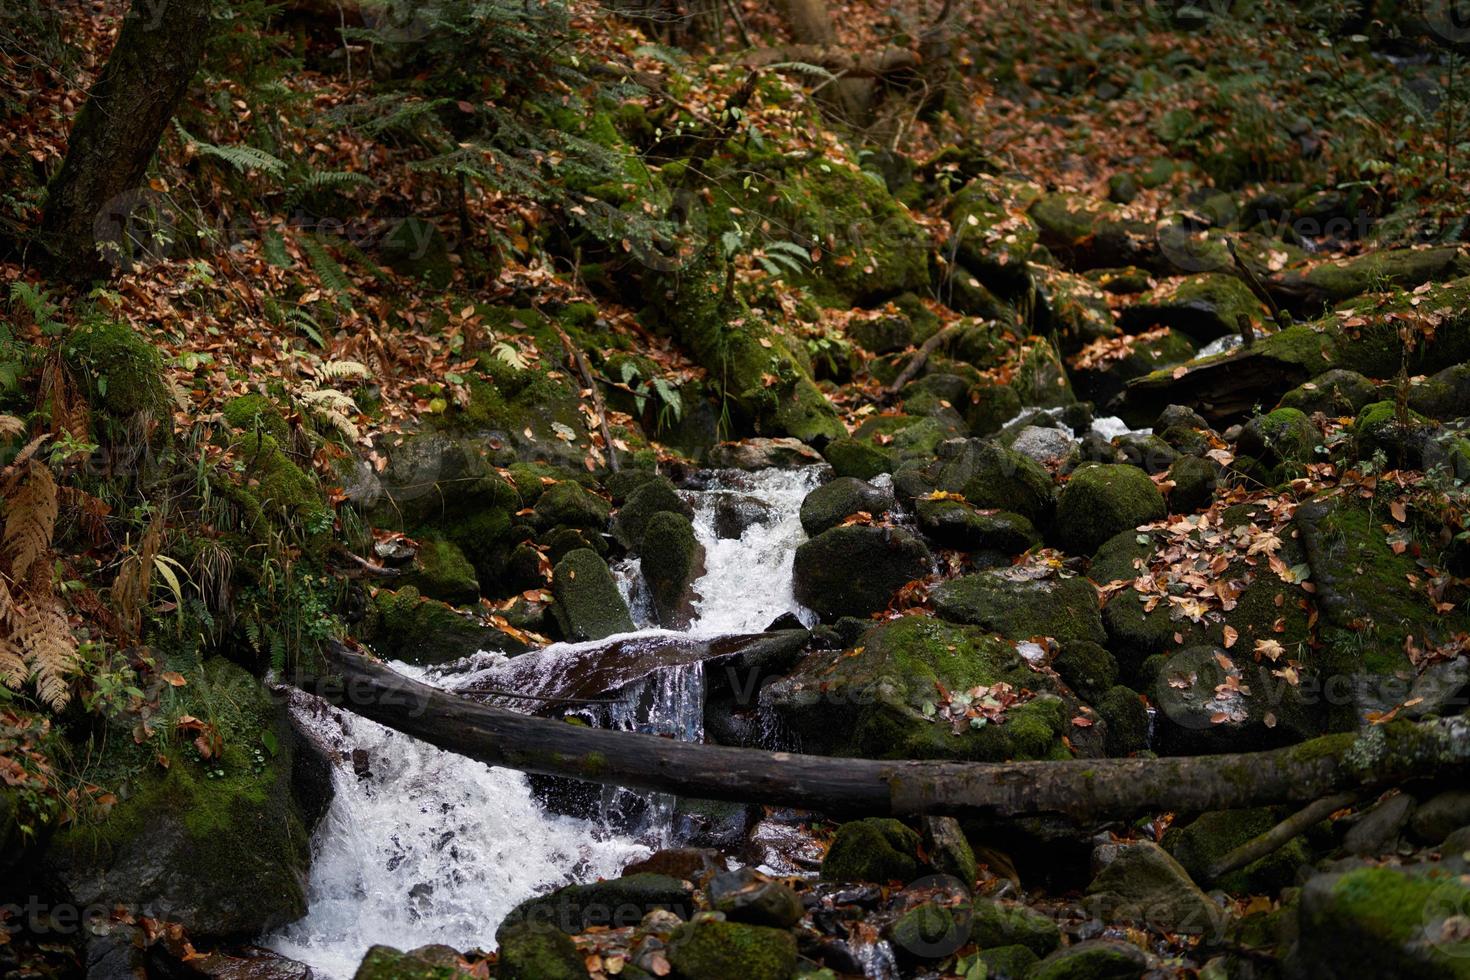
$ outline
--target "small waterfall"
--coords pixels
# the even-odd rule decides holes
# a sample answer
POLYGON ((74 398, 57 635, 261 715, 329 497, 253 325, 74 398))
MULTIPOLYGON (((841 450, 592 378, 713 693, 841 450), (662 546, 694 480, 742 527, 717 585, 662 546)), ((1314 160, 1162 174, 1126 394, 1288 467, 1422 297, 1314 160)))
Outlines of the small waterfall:
MULTIPOLYGON (((602 794, 604 820, 596 822, 550 815, 537 804, 525 775, 479 764, 348 714, 297 707, 297 718, 325 743, 340 746, 340 755, 365 760, 365 766, 342 763, 333 772, 335 799, 316 831, 307 916, 263 940, 264 944, 333 978, 350 978, 368 947, 379 942, 405 949, 437 942, 459 949, 493 947, 495 927, 516 903, 564 884, 618 875, 625 864, 669 843, 673 798, 607 787, 602 794)), ((806 470, 714 473, 705 489, 690 494, 696 538, 706 549, 706 573, 695 586, 700 596, 688 634, 705 637, 760 631, 786 612, 812 623, 813 617, 794 600, 791 581, 795 547, 804 539, 798 516, 801 501, 819 482, 819 472, 806 470), (720 507, 734 494, 763 516, 733 537, 720 537, 720 507)), ((586 706, 587 721, 607 728, 644 732, 693 741, 703 738, 704 671, 701 663, 668 666, 623 689, 614 704, 586 706)), ((482 653, 453 672, 394 664, 402 673, 451 690, 491 678, 504 657, 482 653)), ((657 635, 638 562, 628 559, 613 570, 642 635, 657 635)), ((536 655, 555 670, 556 654, 577 648, 559 643, 536 655)))

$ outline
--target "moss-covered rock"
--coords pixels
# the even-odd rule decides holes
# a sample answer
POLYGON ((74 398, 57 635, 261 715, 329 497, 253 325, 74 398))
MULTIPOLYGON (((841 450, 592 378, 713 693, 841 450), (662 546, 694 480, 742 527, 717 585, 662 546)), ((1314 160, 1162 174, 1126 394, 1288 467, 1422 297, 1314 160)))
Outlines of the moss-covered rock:
POLYGON ((236 430, 244 432, 262 431, 276 439, 278 443, 285 443, 290 437, 290 430, 285 418, 272 400, 259 393, 252 393, 230 399, 223 407, 222 414, 226 422, 236 430))
POLYGON ((138 334, 126 322, 96 319, 86 321, 65 337, 60 349, 75 377, 85 380, 93 407, 99 407, 116 420, 126 420, 140 413, 148 413, 160 421, 165 429, 170 428, 170 396, 163 378, 162 358, 157 347, 138 334))
POLYGON ((565 637, 575 641, 600 639, 619 633, 632 632, 635 628, 627 606, 606 563, 596 552, 589 549, 578 549, 567 554, 553 569, 552 592, 555 599, 553 611, 565 637))
POLYGON ((1142 470, 1124 464, 1085 464, 1074 471, 1058 497, 1054 536, 1059 546, 1074 554, 1091 555, 1107 540, 1117 534, 1164 517, 1167 509, 1161 492, 1142 470))
POLYGON ((987 980, 1023 980, 1039 960, 1035 952, 1022 945, 1015 944, 993 947, 982 947, 978 955, 980 960, 985 966, 987 980))
POLYGON ((979 572, 939 584, 930 590, 930 596, 938 615, 950 621, 980 626, 1016 640, 1047 636, 1063 641, 1103 642, 1106 638, 1100 613, 1097 588, 1085 578, 1054 575, 1047 570, 1030 566, 1013 566, 1009 568, 979 572))
POLYGON ((234 447, 237 461, 236 467, 243 475, 243 484, 233 496, 236 503, 242 506, 246 523, 254 525, 262 518, 286 521, 309 529, 331 527, 332 516, 323 491, 315 478, 290 458, 272 436, 259 431, 242 436, 234 447))
MULTIPOLYGON (((352 980, 455 980, 463 974, 454 968, 435 964, 394 948, 383 945, 376 945, 367 950, 352 980)), ((551 976, 569 976, 566 974, 551 974, 551 976)))
POLYGON ((947 211, 952 231, 951 246, 961 266, 973 273, 988 288, 1001 296, 1015 297, 1029 290, 1028 259, 1039 238, 1039 229, 1025 211, 1041 197, 1041 188, 1034 184, 991 175, 979 175, 952 197, 947 211))
POLYGON ((1134 335, 1126 335, 1085 348, 1070 360, 1072 379, 1079 396, 1093 401, 1100 406, 1108 404, 1123 393, 1128 382, 1164 368, 1190 360, 1196 353, 1195 344, 1183 333, 1166 327, 1134 335))
POLYGON ((47 874, 60 883, 78 908, 126 907, 134 913, 181 923, 196 938, 248 940, 301 916, 306 910, 305 885, 309 861, 308 827, 292 791, 293 736, 283 709, 255 678, 230 662, 215 658, 200 666, 174 665, 188 681, 183 687, 164 689, 157 730, 171 733, 174 721, 189 715, 212 727, 221 751, 201 759, 187 736, 136 746, 129 730, 112 731, 81 754, 96 767, 87 777, 123 797, 100 823, 77 821, 52 837, 44 858, 47 874), (171 759, 167 769, 159 765, 159 752, 171 759))
MULTIPOLYGON (((1105 338, 1115 337, 1120 332, 1104 291, 1089 279, 1048 266, 1032 264, 1031 268, 1036 287, 1035 298, 1036 306, 1033 325, 1037 333, 1054 333, 1068 351, 1105 338)), ((1040 404, 1029 400, 1026 404, 1040 404)))
POLYGON ((692 518, 692 508, 681 498, 672 482, 665 477, 652 475, 629 493, 613 519, 612 532, 615 539, 627 549, 635 549, 642 539, 649 520, 659 512, 671 512, 692 518))
POLYGON ((522 927, 551 928, 566 934, 575 934, 597 927, 614 929, 635 926, 652 910, 667 910, 685 918, 692 914, 693 892, 689 883, 666 875, 645 872, 579 885, 569 885, 524 901, 511 910, 497 928, 496 937, 500 943, 508 930, 522 927))
POLYGON ((1162 754, 1186 754, 1275 748, 1321 734, 1322 724, 1317 705, 1310 703, 1298 685, 1272 672, 1273 662, 1264 656, 1258 663, 1244 650, 1234 655, 1215 646, 1192 646, 1170 656, 1153 686, 1152 699, 1158 710, 1156 716, 1157 748, 1162 754))
POLYGON ((1281 397, 1278 408, 1292 408, 1309 415, 1320 413, 1328 417, 1353 416, 1367 404, 1375 399, 1377 387, 1371 380, 1356 372, 1339 369, 1333 369, 1304 382, 1281 397))
POLYGON ((1057 695, 1046 692, 1008 709, 1004 722, 954 733, 948 724, 937 722, 923 712, 925 704, 934 700, 940 687, 955 692, 1004 682, 1016 689, 1047 690, 1047 678, 1030 670, 1012 643, 980 629, 911 615, 872 628, 851 651, 812 655, 789 675, 763 688, 760 701, 779 715, 809 753, 875 758, 944 758, 986 760, 1070 757, 1060 738, 1070 727, 1069 705, 1057 695))
POLYGON ((989 552, 1008 558, 1026 551, 1040 543, 1040 535, 1025 517, 1005 511, 981 511, 962 498, 925 496, 916 500, 916 514, 920 527, 929 538, 941 547, 970 551, 989 552))
POLYGON ((867 881, 885 884, 891 881, 910 882, 922 873, 923 865, 919 857, 921 836, 897 819, 873 817, 841 824, 822 862, 821 875, 824 880, 843 882, 867 881))
MULTIPOLYGON (((1211 811, 1182 826, 1173 827, 1164 835, 1163 844, 1188 872, 1197 879, 1203 880, 1210 867, 1232 850, 1271 829, 1288 815, 1282 808, 1262 807, 1250 809, 1211 811)), ((1259 894, 1279 891, 1295 882, 1298 870, 1312 862, 1313 856, 1305 838, 1298 836, 1281 848, 1241 869, 1228 874, 1214 884, 1227 891, 1259 894)))
POLYGON ((1022 409, 1021 397, 1015 389, 1008 385, 983 382, 972 387, 969 392, 963 413, 966 424, 974 436, 988 436, 997 432, 1009 421, 1019 415, 1022 409))
POLYGON ((901 528, 854 525, 834 527, 800 545, 795 553, 793 586, 797 600, 824 617, 865 616, 887 606, 894 592, 907 582, 927 576, 931 572, 932 557, 928 549, 918 537, 901 528))
POLYGON ((1098 643, 1087 639, 1077 639, 1063 642, 1061 649, 1053 659, 1051 666, 1068 686, 1090 704, 1105 694, 1117 681, 1119 668, 1116 658, 1105 648, 1098 643))
MULTIPOLYGON (((1409 393, 1408 404, 1412 410, 1433 419, 1447 421, 1470 416, 1470 362, 1451 366, 1428 378, 1414 384, 1409 393)), ((1372 400, 1371 396, 1364 398, 1354 409, 1360 408, 1372 400)))
POLYGON ((866 441, 849 437, 843 437, 831 441, 823 451, 823 456, 838 477, 850 477, 862 480, 869 480, 881 474, 891 472, 896 464, 891 454, 866 441))
POLYGON ((612 506, 608 501, 590 492, 574 481, 564 480, 546 488, 537 501, 534 509, 537 521, 544 527, 565 526, 582 529, 601 531, 607 526, 612 506))
POLYGON ((789 930, 724 921, 713 918, 701 918, 678 928, 669 941, 668 959, 676 975, 683 980, 723 980, 736 976, 752 980, 789 980, 798 965, 796 937, 789 930))
POLYGON ((1399 868, 1367 867, 1345 873, 1315 876, 1302 890, 1299 909, 1299 946, 1292 958, 1306 976, 1409 976, 1429 978, 1470 978, 1470 944, 1459 925, 1470 902, 1470 890, 1457 878, 1399 868))
POLYGON ((977 508, 1006 510, 1019 514, 1038 526, 1042 526, 1052 513, 1053 480, 1043 467, 1032 459, 989 440, 971 439, 947 449, 933 468, 933 488, 962 495, 977 508))
POLYGON ((1026 343, 1018 352, 1010 385, 1016 392, 1023 407, 1052 408, 1067 406, 1076 401, 1067 370, 1057 349, 1049 340, 1026 343))
POLYGON ((437 532, 430 532, 419 536, 419 550, 415 568, 399 580, 401 586, 413 586, 426 597, 453 604, 468 604, 476 601, 481 593, 474 568, 460 548, 437 532))
POLYGON ((1199 935, 1211 938, 1220 936, 1225 920, 1224 911, 1199 889, 1182 866, 1153 841, 1142 840, 1134 842, 1101 844, 1094 852, 1094 863, 1103 865, 1087 888, 1088 904, 1100 920, 1106 922, 1132 922, 1150 928, 1173 933, 1199 935))
POLYGON ((1142 697, 1137 691, 1122 685, 1114 685, 1092 701, 1093 707, 1106 724, 1105 750, 1109 756, 1118 757, 1126 756, 1148 747, 1153 725, 1149 710, 1142 697))
POLYGON ((1204 343, 1224 336, 1240 333, 1241 317, 1253 324, 1259 322, 1264 316, 1259 302, 1246 284, 1234 276, 1221 273, 1205 273, 1172 281, 1159 287, 1120 311, 1119 321, 1124 330, 1134 332, 1162 326, 1181 332, 1197 342, 1204 343))
POLYGON ((447 239, 432 221, 411 216, 398 220, 380 242, 380 251, 384 261, 390 268, 404 276, 418 279, 437 290, 446 289, 452 281, 453 271, 447 239))
POLYGON ((1364 293, 1384 291, 1392 288, 1411 289, 1425 282, 1446 280, 1470 273, 1470 261, 1460 249, 1451 246, 1425 249, 1383 249, 1346 259, 1329 260, 1312 265, 1305 270, 1290 270, 1283 277, 1285 287, 1306 293, 1315 302, 1325 305, 1334 305, 1364 293))
POLYGON ((839 477, 818 487, 806 496, 800 507, 800 521, 805 532, 810 536, 815 536, 842 523, 848 516, 864 512, 875 518, 880 517, 895 505, 892 492, 855 478, 839 477))
POLYGON ((1027 980, 1136 980, 1148 971, 1149 959, 1145 952, 1133 944, 1107 939, 1094 939, 1077 943, 1058 950, 1039 962, 1028 975, 1027 980))
POLYGON ((1220 482, 1220 467, 1212 460, 1195 456, 1180 456, 1168 469, 1168 481, 1174 485, 1167 492, 1166 499, 1169 512, 1176 514, 1188 514, 1208 507, 1220 482))
POLYGON ((711 906, 731 921, 784 929, 793 927, 804 917, 805 910, 800 896, 790 886, 760 874, 747 867, 717 874, 707 884, 707 892, 711 906))
POLYGON ((995 947, 1020 946, 1029 950, 1037 957, 1047 956, 1061 945, 1061 931, 1055 920, 1024 905, 977 898, 972 907, 973 917, 972 938, 983 950, 995 947))
MULTIPOLYGON (((1280 475, 1291 476, 1300 472, 1300 465, 1313 461, 1315 448, 1322 443, 1321 432, 1304 413, 1294 408, 1279 408, 1267 414, 1251 418, 1243 427, 1237 445, 1239 453, 1258 461, 1254 476, 1262 477, 1269 468, 1279 464, 1286 464, 1280 475)), ((1274 483, 1279 481, 1267 478, 1261 482, 1274 483)))
POLYGON ((1370 460, 1381 451, 1392 468, 1426 469, 1439 458, 1441 450, 1435 438, 1439 426, 1431 420, 1408 408, 1401 410, 1394 401, 1381 401, 1367 404, 1358 414, 1353 427, 1354 449, 1359 459, 1370 460))
POLYGON ((968 942, 971 925, 971 912, 967 901, 936 901, 922 902, 905 910, 883 932, 899 961, 908 966, 945 960, 968 942))
POLYGON ((422 665, 447 663, 483 650, 521 652, 526 649, 525 644, 474 617, 438 600, 423 596, 416 586, 406 585, 395 591, 379 590, 373 596, 358 634, 381 656, 422 665))
POLYGON ((648 519, 640 547, 642 573, 649 588, 660 626, 670 629, 686 629, 695 616, 693 584, 705 571, 705 549, 697 540, 690 520, 682 514, 670 511, 659 511, 648 519))

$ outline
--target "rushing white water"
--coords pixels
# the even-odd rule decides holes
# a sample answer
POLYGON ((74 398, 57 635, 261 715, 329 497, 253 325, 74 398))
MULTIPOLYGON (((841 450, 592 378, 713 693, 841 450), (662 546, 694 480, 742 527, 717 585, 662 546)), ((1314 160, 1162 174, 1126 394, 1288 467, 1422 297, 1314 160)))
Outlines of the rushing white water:
MULTIPOLYGON (((435 942, 459 949, 492 947, 495 927, 518 902, 566 883, 618 875, 627 862, 667 843, 671 799, 607 789, 603 798, 604 823, 550 815, 537 804, 525 775, 469 761, 348 713, 297 708, 298 721, 347 758, 356 750, 365 754, 368 772, 360 777, 346 761, 333 770, 335 798, 316 831, 306 917, 263 940, 271 949, 310 965, 329 978, 349 978, 370 945, 384 943, 405 949, 435 942)), ((793 598, 791 578, 795 547, 803 538, 798 515, 801 500, 820 481, 818 472, 807 470, 718 474, 707 490, 693 495, 695 535, 706 550, 706 574, 695 584, 700 597, 689 633, 706 636, 761 630, 785 612, 813 619, 793 598), (717 513, 721 493, 747 494, 763 507, 766 518, 745 528, 739 537, 718 538, 717 513)), ((623 691, 616 703, 601 708, 594 720, 605 727, 654 732, 692 741, 702 737, 703 674, 699 664, 661 670, 623 691)), ((423 670, 397 663, 402 672, 452 690, 493 676, 500 657, 484 653, 454 672, 423 670)), ((624 562, 616 573, 645 636, 661 632, 648 627, 649 608, 640 598, 641 575, 636 562, 624 562)), ((547 657, 591 646, 558 644, 535 656, 547 657)))

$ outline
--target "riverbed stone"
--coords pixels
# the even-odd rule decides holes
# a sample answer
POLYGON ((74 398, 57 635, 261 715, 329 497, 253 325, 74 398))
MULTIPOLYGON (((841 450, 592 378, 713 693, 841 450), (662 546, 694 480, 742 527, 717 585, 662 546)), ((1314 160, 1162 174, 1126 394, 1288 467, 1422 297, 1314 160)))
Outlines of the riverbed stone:
POLYGON ((900 821, 892 818, 873 817, 841 824, 822 862, 821 875, 824 880, 844 882, 870 881, 881 884, 893 881, 907 883, 921 875, 923 866, 918 854, 921 843, 921 835, 900 821))
POLYGON ((1131 921, 1150 928, 1178 933, 1217 937, 1225 924, 1224 911, 1199 889, 1182 866, 1153 841, 1141 840, 1135 842, 1101 844, 1094 852, 1094 863, 1102 866, 1087 888, 1089 907, 1096 907, 1097 915, 1105 922, 1131 921))
POLYGON ((554 567, 551 591, 555 600, 554 613, 567 639, 577 641, 601 639, 619 633, 633 632, 634 625, 627 606, 605 561, 591 549, 578 549, 569 553, 554 567))
POLYGON ((930 573, 932 558, 928 549, 918 537, 901 528, 853 525, 832 528, 800 545, 795 553, 793 586, 796 597, 801 603, 824 617, 865 616, 887 606, 894 592, 909 581, 925 577, 930 573))
POLYGON ((916 516, 921 529, 937 546, 967 551, 990 552, 1008 559, 1040 544, 1042 539, 1031 522, 1021 515, 1006 511, 983 511, 962 498, 925 496, 915 501, 916 516))
POLYGON ((732 977, 740 977, 744 980, 788 980, 795 970, 797 962, 797 945, 795 936, 789 930, 720 920, 715 918, 702 918, 677 928, 669 942, 667 959, 680 980, 728 980, 732 977))
POLYGON ((693 902, 692 886, 687 882, 661 874, 639 873, 580 885, 568 885, 543 895, 528 899, 511 910, 496 931, 497 942, 507 930, 523 925, 554 928, 568 934, 576 934, 597 926, 616 928, 636 925, 653 909, 669 910, 685 918, 692 914, 693 902))
POLYGON ((714 467, 754 471, 773 468, 780 469, 791 469, 822 463, 822 456, 800 440, 792 437, 754 438, 733 442, 720 443, 711 449, 708 455, 708 463, 714 467))
POLYGON ((523 922, 498 931, 499 961, 497 976, 501 980, 581 980, 587 976, 584 959, 569 936, 559 929, 550 926, 523 922))
POLYGON ((971 439, 944 447, 935 475, 934 488, 948 492, 959 493, 977 508, 1002 509, 1018 513, 1039 527, 1051 513, 1053 496, 1052 478, 1035 460, 990 440, 971 439))
POLYGON ((1037 957, 1047 956, 1061 945, 1061 930, 1054 919, 1025 905, 982 898, 977 898, 972 905, 973 918, 972 938, 982 949, 1017 945, 1029 950, 1037 957))
POLYGON ((535 506, 535 517, 542 527, 564 526, 602 531, 607 525, 611 509, 609 502, 585 489, 576 482, 565 480, 544 489, 535 506))
POLYGON ((1117 534, 1164 517, 1167 509, 1161 492, 1145 473, 1135 467, 1122 464, 1084 464, 1074 471, 1058 497, 1054 537, 1059 546, 1071 553, 1090 556, 1107 540, 1117 534))
POLYGON ((1093 939, 1077 943, 1056 951, 1037 964, 1028 975, 1027 980, 1136 980, 1148 970, 1149 963, 1147 953, 1132 944, 1109 939, 1093 939))
POLYGON ((1077 640, 1101 643, 1106 640, 1095 586, 1085 578, 1061 576, 1044 567, 1018 565, 968 575, 934 586, 930 591, 930 597, 939 616, 950 621, 980 626, 1018 641, 1046 635, 1062 641, 1077 640))
POLYGON ((852 477, 839 477, 811 491, 802 502, 800 509, 800 521, 807 534, 814 537, 831 528, 839 525, 847 517, 864 511, 874 518, 880 517, 895 505, 892 491, 852 477))
POLYGON ((729 921, 780 928, 790 928, 800 921, 805 912, 801 899, 792 888, 748 868, 742 868, 715 875, 706 886, 711 907, 725 915, 729 921))
POLYGON ((696 616, 694 603, 699 598, 692 586, 705 573, 705 549, 696 538, 691 522, 683 514, 670 511, 659 511, 647 521, 640 548, 640 563, 645 580, 648 584, 660 625, 668 629, 686 629, 696 616))
POLYGON ((823 456, 837 476, 869 480, 883 473, 891 472, 895 465, 894 456, 865 440, 843 437, 831 441, 824 449, 823 456))
MULTIPOLYGON (((406 952, 384 945, 375 945, 366 952, 354 975, 353 980, 453 980, 462 974, 454 968, 433 963, 406 952)), ((548 962, 549 971, 544 975, 555 980, 572 977, 569 973, 556 971, 552 963, 548 962)), ((502 976, 529 977, 523 973, 501 973, 502 976)), ((562 940, 570 947, 570 940, 562 935, 562 940)))
POLYGON ((626 549, 636 549, 641 542, 649 522, 656 513, 667 512, 680 514, 687 518, 693 517, 692 509, 680 496, 671 480, 660 476, 647 481, 631 491, 613 519, 611 532, 616 540, 626 549))

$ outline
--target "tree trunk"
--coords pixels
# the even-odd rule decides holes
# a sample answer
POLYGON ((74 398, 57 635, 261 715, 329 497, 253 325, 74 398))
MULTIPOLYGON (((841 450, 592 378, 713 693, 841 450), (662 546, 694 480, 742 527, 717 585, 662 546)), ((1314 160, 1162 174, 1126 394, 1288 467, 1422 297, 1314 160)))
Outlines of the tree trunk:
POLYGON ((361 654, 337 645, 327 655, 338 676, 300 681, 304 689, 353 712, 437 746, 492 765, 693 797, 791 806, 837 815, 988 815, 1002 818, 1059 814, 1080 822, 1124 817, 1145 811, 1203 811, 1316 800, 1347 789, 1462 771, 1470 760, 1470 719, 1456 718, 1421 724, 1398 722, 1354 734, 1333 735, 1274 751, 1219 756, 995 763, 870 760, 813 756, 679 742, 647 735, 586 728, 482 705, 404 677, 361 654))
POLYGON ((87 280, 126 260, 126 233, 131 213, 151 198, 143 176, 168 123, 201 61, 210 24, 211 0, 134 0, 108 61, 73 126, 61 171, 50 186, 41 237, 60 274, 74 280, 87 280))
MULTIPOLYGON (((794 40, 800 45, 808 45, 823 49, 836 47, 837 37, 826 0, 781 0, 779 5, 794 40)), ((842 76, 831 83, 830 101, 844 120, 855 126, 865 125, 870 117, 875 84, 873 79, 842 76)))

